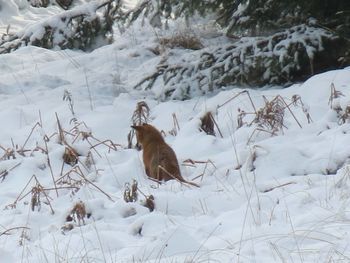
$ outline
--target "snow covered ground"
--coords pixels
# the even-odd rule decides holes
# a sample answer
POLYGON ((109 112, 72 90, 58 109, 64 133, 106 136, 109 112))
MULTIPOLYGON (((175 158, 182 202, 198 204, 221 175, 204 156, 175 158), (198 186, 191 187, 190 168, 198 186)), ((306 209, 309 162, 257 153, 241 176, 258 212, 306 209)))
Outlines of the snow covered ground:
MULTIPOLYGON (((136 26, 121 36, 116 36, 115 43, 88 53, 77 51, 55 51, 34 47, 24 47, 12 53, 0 56, 0 206, 0 262, 279 262, 350 262, 350 149, 348 145, 350 138, 350 69, 337 70, 314 76, 304 83, 284 89, 250 90, 246 94, 240 87, 230 87, 225 91, 184 101, 159 101, 148 92, 134 91, 129 88, 161 59, 146 48, 155 44, 156 36, 136 26), (145 101, 150 109, 150 123, 164 132, 166 141, 173 147, 181 164, 181 170, 184 177, 199 184, 201 188, 189 187, 172 180, 160 185, 148 179, 144 171, 141 152, 127 147, 132 115, 139 101, 145 101), (126 203, 123 198, 126 183, 131 183, 134 178, 143 194, 154 196, 155 210, 151 212, 141 204, 145 198, 140 192, 138 202, 126 203), (216 137, 200 131, 201 117, 210 110, 217 122, 216 137), (82 200, 90 217, 84 219, 85 223, 67 220, 74 206, 82 200), (74 167, 63 162, 66 142, 79 154, 79 162, 74 167), (266 118, 254 121, 258 110, 278 109, 266 118), (274 118, 284 118, 274 131, 263 125, 274 118), (266 107, 266 101, 277 103, 266 107)), ((20 27, 15 21, 27 15, 11 13, 11 23, 20 27)))

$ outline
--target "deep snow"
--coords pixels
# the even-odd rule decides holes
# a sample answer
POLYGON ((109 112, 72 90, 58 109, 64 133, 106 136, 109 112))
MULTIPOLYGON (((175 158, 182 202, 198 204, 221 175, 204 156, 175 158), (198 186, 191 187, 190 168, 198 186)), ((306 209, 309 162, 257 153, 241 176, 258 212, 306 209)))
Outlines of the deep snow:
MULTIPOLYGON (((350 175, 349 156, 350 123, 341 123, 335 109, 338 104, 344 111, 350 100, 350 69, 337 70, 314 76, 304 83, 284 89, 248 90, 257 110, 264 105, 263 95, 269 100, 279 95, 289 104, 294 94, 300 96, 312 119, 310 124, 301 107, 289 105, 294 116, 285 108, 284 127, 273 136, 269 133, 257 130, 257 125, 248 126, 254 115, 248 114, 243 120, 247 123, 239 128, 237 123, 238 109, 251 114, 254 110, 247 95, 243 94, 228 101, 244 89, 230 87, 225 91, 184 101, 158 101, 151 93, 130 90, 131 85, 161 59, 146 49, 157 41, 154 33, 135 26, 122 36, 116 35, 115 43, 88 53, 77 51, 55 51, 34 47, 24 47, 12 53, 0 56, 0 121, 2 125, 0 135, 0 171, 9 171, 0 184, 0 203, 2 210, 0 218, 0 262, 232 262, 350 262, 350 222, 349 199, 350 175), (159 185, 145 177, 141 152, 127 148, 127 138, 136 104, 143 99, 150 107, 150 123, 164 131, 166 141, 173 147, 181 164, 182 176, 201 185, 199 189, 172 181, 159 185), (62 162, 65 146, 60 145, 56 113, 64 131, 66 140, 80 155, 78 165, 88 181, 84 182, 78 174, 72 174, 72 182, 80 183, 78 191, 63 188, 57 181, 58 197, 55 190, 46 190, 54 215, 44 195, 40 195, 42 209, 31 210, 31 191, 36 181, 29 181, 34 174, 43 188, 54 188, 53 176, 56 180, 74 168, 62 162), (155 210, 151 212, 139 203, 145 198, 140 194, 136 203, 125 203, 123 199, 125 183, 130 183, 135 178, 142 192, 155 197, 155 210), (71 208, 82 200, 91 216, 80 226, 76 221, 71 231, 62 231, 71 208), (223 137, 207 135, 199 130, 200 119, 207 110, 213 112, 223 137), (98 140, 110 140, 117 144, 116 151, 103 144, 91 149, 98 142, 91 137, 85 140, 80 132, 90 132, 98 140), (74 116, 63 97, 66 90, 70 92, 73 102, 74 116), (330 102, 332 85, 344 94, 330 102), (174 128, 174 113, 179 124, 176 136, 169 134, 174 128), (188 164, 187 159, 209 162, 188 164), (18 152, 22 147, 25 151, 23 156, 18 152), (11 149, 17 150, 12 157, 11 149)), ((17 27, 23 26, 14 15, 38 19, 45 13, 46 9, 32 11, 30 17, 16 9, 8 19, 17 27)), ((7 1, 9 8, 20 1, 7 1)))

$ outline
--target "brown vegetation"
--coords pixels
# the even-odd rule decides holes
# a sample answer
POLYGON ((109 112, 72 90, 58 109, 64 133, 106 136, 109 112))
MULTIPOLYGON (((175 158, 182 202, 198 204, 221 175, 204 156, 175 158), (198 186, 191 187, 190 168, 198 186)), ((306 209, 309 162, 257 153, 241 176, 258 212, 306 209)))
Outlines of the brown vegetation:
POLYGON ((168 37, 163 37, 159 39, 159 43, 163 46, 170 48, 182 48, 187 49, 198 50, 203 48, 203 45, 200 40, 197 36, 189 32, 180 32, 168 37))

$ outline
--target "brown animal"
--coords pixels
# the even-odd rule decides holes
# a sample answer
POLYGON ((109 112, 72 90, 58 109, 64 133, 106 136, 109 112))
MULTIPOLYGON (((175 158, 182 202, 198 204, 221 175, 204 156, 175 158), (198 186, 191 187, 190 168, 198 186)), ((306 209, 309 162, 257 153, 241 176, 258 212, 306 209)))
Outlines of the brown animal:
POLYGON ((198 185, 192 182, 186 181, 181 175, 180 169, 176 155, 172 148, 165 142, 160 132, 156 128, 148 124, 144 124, 139 126, 130 126, 136 130, 136 135, 138 143, 142 144, 143 152, 143 160, 147 176, 154 179, 158 181, 167 181, 173 179, 177 180, 184 183, 199 187, 198 185))

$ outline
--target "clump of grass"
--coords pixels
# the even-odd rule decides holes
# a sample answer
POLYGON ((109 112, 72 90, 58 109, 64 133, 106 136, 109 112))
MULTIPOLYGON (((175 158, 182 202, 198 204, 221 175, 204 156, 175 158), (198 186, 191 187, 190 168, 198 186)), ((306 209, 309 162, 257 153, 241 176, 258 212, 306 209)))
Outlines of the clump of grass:
POLYGON ((150 212, 154 211, 155 208, 154 197, 153 195, 148 195, 150 196, 145 196, 145 199, 141 204, 149 209, 150 212))
POLYGON ((67 164, 73 166, 77 164, 78 160, 78 155, 76 151, 72 148, 68 147, 66 147, 63 156, 63 161, 67 164))
POLYGON ((78 223, 79 227, 81 225, 81 221, 85 226, 85 222, 84 218, 86 217, 88 218, 92 215, 89 213, 88 214, 85 205, 82 201, 80 201, 74 205, 69 214, 66 218, 66 221, 69 222, 73 221, 78 223))
POLYGON ((342 109, 342 110, 338 112, 338 120, 339 118, 338 122, 339 124, 343 124, 350 121, 350 107, 349 105, 344 109, 342 109))
POLYGON ((203 48, 203 45, 199 38, 194 34, 190 32, 186 31, 182 32, 179 32, 169 37, 163 37, 159 38, 159 44, 166 47, 171 48, 182 48, 187 49, 198 50, 203 48))
POLYGON ((132 202, 136 202, 138 199, 138 193, 139 193, 144 196, 145 200, 141 200, 140 204, 146 207, 152 212, 154 209, 155 208, 154 197, 153 195, 145 195, 138 187, 138 183, 134 178, 130 186, 129 182, 125 184, 125 190, 124 188, 123 198, 126 203, 132 202))
POLYGON ((215 119, 212 113, 213 112, 207 111, 200 119, 201 123, 200 128, 200 130, 205 132, 206 134, 216 136, 215 128, 215 126, 221 137, 223 137, 223 136, 215 119))
POLYGON ((132 121, 133 125, 141 125, 144 123, 148 123, 150 114, 150 109, 148 105, 145 101, 141 101, 137 103, 136 108, 132 116, 132 121))
MULTIPOLYGON (((84 122, 79 122, 75 118, 74 126, 71 130, 67 131, 63 128, 57 114, 56 118, 58 130, 51 134, 46 134, 42 135, 42 119, 39 111, 40 120, 32 128, 24 143, 20 146, 11 140, 12 147, 4 147, 0 145, 0 152, 3 151, 3 156, 0 155, 0 160, 16 159, 19 161, 13 166, 0 171, 0 178, 3 182, 10 172, 21 165, 23 158, 30 157, 36 152, 46 157, 46 162, 37 167, 42 170, 49 169, 52 179, 52 186, 47 185, 44 187, 39 181, 35 175, 31 177, 14 202, 6 206, 5 209, 15 209, 18 202, 29 196, 32 198, 24 203, 30 204, 32 211, 39 210, 43 204, 50 206, 52 214, 54 214, 54 210, 50 203, 52 191, 56 192, 57 198, 59 195, 59 191, 70 191, 73 196, 82 186, 87 184, 92 186, 106 196, 110 200, 114 201, 109 194, 104 191, 85 175, 90 172, 93 167, 97 176, 99 172, 95 164, 93 154, 95 153, 101 157, 101 155, 96 147, 105 146, 110 150, 117 150, 116 145, 110 140, 106 140, 102 141, 93 136, 92 131, 86 131, 88 128, 84 122), (62 156, 62 165, 58 177, 51 164, 50 145, 59 143, 66 148, 62 156), (90 147, 86 156, 79 156, 78 152, 75 148, 75 142, 79 140, 88 144, 90 147), (42 136, 42 142, 38 141, 31 147, 29 142, 35 130, 38 130, 42 136), (69 170, 65 169, 66 164, 70 165, 69 170), (82 130, 80 125, 85 125, 82 130)), ((73 115, 74 113, 71 94, 66 93, 69 103, 73 115)))
POLYGON ((76 223, 78 223, 78 227, 79 225, 80 227, 82 222, 84 226, 85 224, 85 218, 90 218, 91 214, 92 213, 87 212, 86 206, 85 206, 84 202, 80 201, 76 203, 75 204, 66 217, 66 221, 67 223, 63 226, 61 228, 63 234, 64 234, 69 231, 70 231, 75 228, 76 223), (70 223, 73 222, 75 223, 70 223))
POLYGON ((28 181, 24 188, 22 190, 13 203, 6 206, 5 205, 5 209, 12 209, 16 208, 18 202, 22 200, 26 197, 30 195, 31 195, 31 199, 30 203, 31 207, 31 209, 33 212, 37 206, 38 211, 40 210, 41 206, 41 197, 43 196, 45 197, 45 201, 43 203, 49 206, 52 214, 54 214, 55 213, 51 204, 50 199, 48 192, 52 190, 56 190, 57 192, 57 188, 44 188, 36 176, 37 175, 33 175, 28 181), (34 181, 35 185, 34 186, 30 188, 30 186, 34 181))
POLYGON ((31 206, 31 210, 34 211, 37 206, 38 211, 40 211, 41 207, 41 202, 40 195, 43 190, 42 186, 39 183, 38 185, 32 188, 31 206))
MULTIPOLYGON (((136 126, 144 124, 149 122, 150 113, 150 109, 146 102, 145 101, 142 101, 138 102, 131 118, 132 124, 132 125, 136 126)), ((141 148, 137 141, 135 145, 133 143, 133 138, 135 137, 135 133, 134 129, 131 129, 127 136, 128 144, 128 148, 130 149, 136 147, 139 151, 141 148)))
POLYGON ((213 117, 211 112, 206 112, 202 118, 200 118, 201 122, 200 130, 204 131, 206 134, 215 136, 214 125, 213 117))
POLYGON ((337 113, 338 123, 340 125, 346 123, 350 121, 350 105, 347 105, 345 108, 340 105, 339 103, 335 102, 335 100, 345 96, 341 91, 336 90, 334 83, 332 83, 331 86, 331 93, 330 95, 328 104, 329 104, 331 109, 332 109, 337 113))
POLYGON ((333 108, 333 104, 334 100, 343 96, 344 97, 345 95, 340 91, 336 90, 334 83, 331 83, 331 93, 329 98, 328 105, 330 105, 331 108, 333 108))
POLYGON ((283 97, 277 96, 270 101, 264 96, 263 97, 265 105, 257 111, 255 117, 253 121, 254 123, 258 124, 259 127, 264 128, 265 128, 270 131, 275 132, 282 129, 284 126, 285 104, 282 98, 283 97))
POLYGON ((261 108, 257 109, 252 100, 250 95, 248 91, 244 91, 237 94, 218 107, 219 108, 225 105, 230 102, 234 99, 244 94, 248 96, 254 112, 247 112, 239 108, 238 107, 237 122, 237 128, 240 128, 245 125, 248 126, 257 125, 257 129, 255 130, 268 132, 272 135, 276 135, 278 131, 283 131, 283 128, 287 128, 284 122, 285 114, 287 110, 291 115, 299 127, 302 128, 302 126, 292 110, 292 106, 301 108, 307 119, 308 123, 312 122, 312 120, 307 107, 302 101, 300 95, 292 95, 291 102, 287 103, 285 99, 280 95, 276 96, 270 100, 263 96, 264 104, 261 108), (247 116, 254 116, 250 121, 245 120, 247 116))
POLYGON ((125 202, 136 202, 138 199, 138 194, 137 192, 138 188, 138 184, 136 180, 134 179, 132 182, 131 187, 129 183, 127 183, 125 184, 125 188, 123 196, 125 202))

